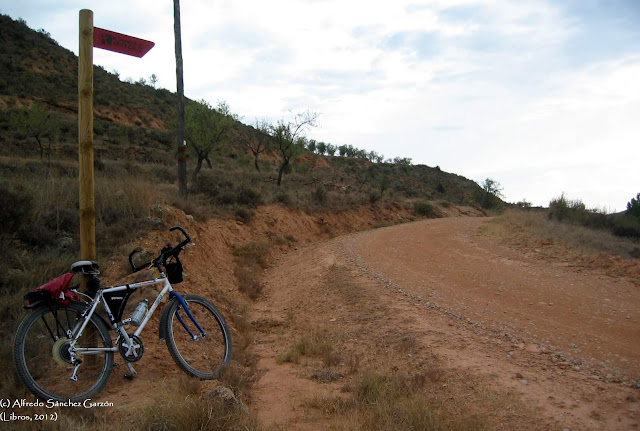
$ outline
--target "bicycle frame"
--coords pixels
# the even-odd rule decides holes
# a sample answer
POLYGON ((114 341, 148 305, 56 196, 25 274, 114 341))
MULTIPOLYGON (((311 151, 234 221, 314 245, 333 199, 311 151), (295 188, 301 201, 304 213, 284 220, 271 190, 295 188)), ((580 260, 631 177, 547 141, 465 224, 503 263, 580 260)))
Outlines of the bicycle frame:
MULTIPOLYGON (((162 289, 153 303, 146 313, 141 323, 132 335, 139 338, 139 336, 164 297, 168 292, 170 297, 176 297, 180 302, 187 315, 200 332, 200 336, 206 336, 204 331, 197 322, 191 313, 186 303, 179 294, 176 294, 164 273, 160 273, 161 277, 146 281, 130 284, 111 287, 99 290, 88 309, 83 315, 80 327, 76 327, 70 335, 71 342, 69 348, 72 360, 75 365, 72 380, 75 378, 76 372, 80 364, 75 361, 76 354, 85 355, 99 354, 107 352, 118 352, 120 348, 118 345, 111 347, 94 347, 90 348, 76 347, 76 344, 81 337, 91 317, 97 309, 97 305, 101 303, 109 318, 111 329, 116 331, 123 339, 129 347, 128 353, 131 353, 134 347, 130 337, 124 328, 130 320, 130 318, 124 320, 120 322, 115 322, 112 312, 108 305, 104 294, 140 288, 153 285, 164 284, 162 289)), ((199 336, 192 333, 186 325, 178 313, 178 319, 193 340, 197 340, 199 336)), ((132 374, 137 374, 131 365, 128 361, 127 364, 132 374)))
POLYGON ((13 340, 13 357, 18 377, 35 396, 45 400, 55 399, 60 401, 92 398, 103 389, 115 367, 115 351, 120 355, 128 369, 124 376, 131 379, 137 374, 132 365, 144 357, 145 348, 141 335, 158 308, 162 308, 160 318, 153 319, 153 331, 157 322, 159 339, 165 341, 169 353, 179 368, 189 375, 204 380, 216 379, 230 364, 232 353, 231 332, 222 314, 211 301, 199 295, 177 293, 171 286, 183 281, 182 265, 178 256, 181 252, 194 245, 188 233, 181 226, 173 226, 168 231, 180 231, 182 238, 176 246, 165 245, 156 257, 139 265, 134 264, 134 256, 143 250, 137 247, 128 256, 133 274, 143 270, 152 270, 152 279, 140 282, 111 286, 101 286, 99 266, 95 261, 80 260, 71 264, 71 272, 85 277, 88 292, 84 293, 69 287, 70 278, 66 275, 35 289, 25 296, 26 307, 33 311, 23 318, 13 340), (130 300, 137 302, 143 299, 132 293, 149 286, 157 286, 144 294, 144 301, 137 305, 133 314, 130 300), (97 311, 101 303, 104 311, 97 311), (69 379, 78 384, 67 384, 69 379))

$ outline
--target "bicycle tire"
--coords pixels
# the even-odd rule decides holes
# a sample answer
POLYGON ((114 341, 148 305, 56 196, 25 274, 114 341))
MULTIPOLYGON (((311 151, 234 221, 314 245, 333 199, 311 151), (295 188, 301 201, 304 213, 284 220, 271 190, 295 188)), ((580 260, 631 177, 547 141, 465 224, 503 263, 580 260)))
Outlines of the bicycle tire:
MULTIPOLYGON (((64 348, 71 330, 79 323, 86 304, 72 303, 68 306, 53 304, 45 304, 35 309, 23 319, 16 332, 13 349, 14 362, 19 378, 36 397, 45 400, 67 401, 78 402, 94 396, 104 387, 112 371, 114 358, 113 352, 93 355, 78 355, 83 362, 77 370, 77 381, 72 381, 73 367, 68 359, 68 349, 64 348)), ((111 347, 112 343, 107 326, 98 316, 93 314, 77 344, 81 347, 111 347)))
POLYGON ((232 344, 230 330, 222 315, 212 303, 204 298, 197 295, 186 294, 182 296, 194 318, 205 332, 206 336, 194 340, 180 321, 178 315, 192 334, 199 336, 200 332, 190 319, 186 316, 179 300, 174 298, 169 305, 168 314, 165 324, 166 344, 171 355, 180 368, 187 373, 202 380, 210 380, 219 377, 230 363, 232 355, 232 344))

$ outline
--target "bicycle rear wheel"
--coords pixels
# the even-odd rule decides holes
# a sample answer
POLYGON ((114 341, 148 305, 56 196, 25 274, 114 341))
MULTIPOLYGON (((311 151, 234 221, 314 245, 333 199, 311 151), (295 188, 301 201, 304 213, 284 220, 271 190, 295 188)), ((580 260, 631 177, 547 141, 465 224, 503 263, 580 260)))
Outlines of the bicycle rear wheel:
MULTIPOLYGON (((71 401, 75 402, 90 398, 99 392, 105 386, 113 367, 113 352, 88 355, 77 354, 76 358, 82 361, 76 373, 77 380, 71 380, 74 368, 71 362, 69 351, 69 340, 74 329, 82 323, 82 312, 86 309, 85 305, 73 303, 68 306, 50 304, 41 306, 24 318, 17 331, 14 342, 14 361, 19 377, 32 393, 43 400, 71 401)), ((98 316, 93 315, 75 347, 112 347, 108 328, 98 316)))
POLYGON ((203 380, 218 378, 231 361, 232 347, 230 331, 223 317, 213 304, 201 296, 188 294, 182 296, 199 328, 194 323, 187 314, 178 299, 173 299, 169 306, 168 314, 165 324, 166 343, 170 353, 176 362, 184 371, 193 376, 203 380))

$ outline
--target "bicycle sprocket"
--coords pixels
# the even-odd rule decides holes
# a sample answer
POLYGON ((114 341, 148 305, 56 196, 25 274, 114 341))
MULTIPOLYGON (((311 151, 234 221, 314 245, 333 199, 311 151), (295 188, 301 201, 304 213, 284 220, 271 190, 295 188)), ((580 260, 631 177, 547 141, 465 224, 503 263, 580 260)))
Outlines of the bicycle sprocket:
POLYGON ((142 357, 144 353, 144 347, 142 341, 138 336, 134 335, 128 335, 131 341, 131 345, 127 344, 127 343, 121 336, 119 343, 119 351, 121 355, 125 361, 130 362, 135 362, 139 361, 142 357))
POLYGON ((54 344, 52 350, 52 354, 54 359, 56 363, 64 367, 72 367, 71 356, 69 352, 70 339, 64 337, 60 337, 54 344))

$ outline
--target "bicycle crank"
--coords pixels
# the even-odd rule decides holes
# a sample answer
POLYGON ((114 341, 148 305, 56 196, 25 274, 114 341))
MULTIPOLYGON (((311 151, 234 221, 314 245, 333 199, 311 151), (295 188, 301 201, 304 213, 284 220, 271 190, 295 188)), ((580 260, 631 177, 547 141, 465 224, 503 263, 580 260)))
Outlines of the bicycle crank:
POLYGON ((129 343, 122 337, 120 337, 119 350, 121 355, 125 361, 130 362, 135 362, 139 361, 142 357, 144 353, 144 349, 142 341, 138 336, 134 335, 129 335, 130 343, 129 343))

